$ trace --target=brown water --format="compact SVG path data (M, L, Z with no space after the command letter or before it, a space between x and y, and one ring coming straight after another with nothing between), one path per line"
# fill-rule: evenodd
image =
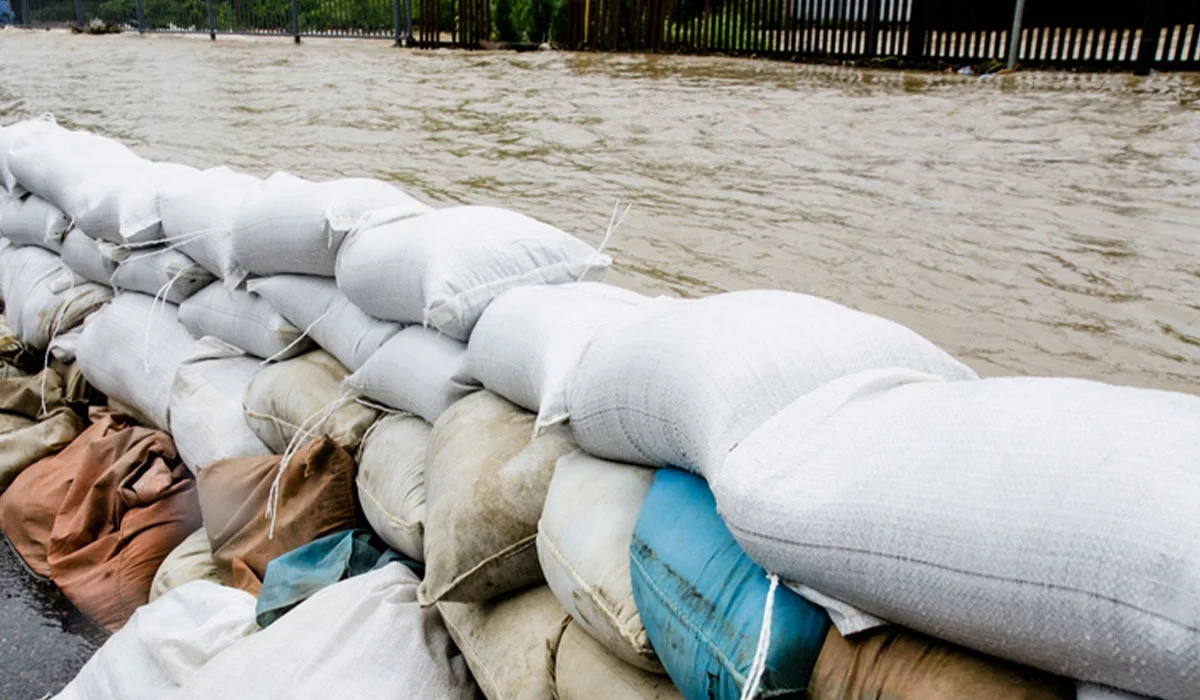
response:
M634 209L610 247L619 267L611 280L640 290L690 296L735 289L772 287L812 292L908 324L986 374L1059 374L1200 392L1200 75L1157 76L1024 74L990 79L804 66L733 59L586 54L425 52L398 50L383 42L256 39L155 36L91 37L0 31L0 123L50 110L63 122L124 139L149 156L199 165L227 164L264 175L281 168L309 177L372 176L387 179L432 202L495 203L530 213L598 243L617 197L634 201Z

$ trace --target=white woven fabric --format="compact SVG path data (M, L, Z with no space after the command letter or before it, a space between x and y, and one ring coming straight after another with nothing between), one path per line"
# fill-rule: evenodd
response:
M400 324L374 319L353 305L332 279L305 275L277 275L249 281L248 289L266 299L281 315L298 328L305 329L310 337L352 371L358 370L374 352L401 329Z
M112 276L116 270L118 262L126 256L126 252L109 243L95 240L79 229L74 229L66 234L61 249L62 264L84 279L99 284L110 286Z
M336 259L344 238L360 217L370 211L391 207L409 216L431 211L429 207L387 183L372 179L354 178L315 183L280 172L272 175L243 200L233 227L233 248L238 262L251 273L261 275L289 273L334 277Z
M914 332L898 324L815 297L782 291L748 291L723 294L696 300L656 300L642 305L623 322L612 324L594 338L582 356L567 391L571 426L579 445L592 454L615 461L656 466L672 465L698 472L711 481L729 449L788 403L832 380L855 372L882 367L906 367L954 379L975 379L974 372Z
M559 285L522 286L504 292L489 305L471 333L467 356L467 371L487 388L526 409L538 413L537 428L567 421L566 384L589 340L646 300L644 296L616 287L599 283L584 282Z
M264 299L247 291L226 288L221 282L214 282L184 301L179 308L179 321L196 337L212 335L258 357L278 360L293 357L311 349L313 343L306 337L301 337L301 330L289 323Z
M56 253L61 252L63 239L72 226L71 218L59 209L45 200L35 195L29 195L24 198L15 198L0 194L0 234L17 245L35 245Z
M713 486L723 516L747 553L765 568L889 620L968 647L1067 676L1171 700L1194 698L1200 679L1200 508L1200 397L1068 379L1010 378L945 383L920 374L884 370L841 379L788 406L733 449Z
M178 250L166 248L153 248L134 251L119 262L111 278L112 285L119 290L135 291L162 297L173 303L180 303L214 281L214 275Z
M360 221L348 236L337 262L338 287L361 309L376 318L428 325L455 339L466 340L483 311L494 298L509 288L531 284L560 284L584 279L600 280L612 260L561 229L512 211L484 206L460 206L397 219L391 211L376 212Z
M32 348L45 349L54 337L65 333L80 324L86 316L113 297L109 288L84 281L62 266L59 257L50 252L34 246L17 248L9 246L0 250L0 293L5 301L8 324L24 344Z
M391 563L377 570L347 579L321 590L267 628L229 648L198 670L177 693L165 696L162 700L327 700L333 697L360 700L475 700L477 691L464 659L455 648L436 610L421 608L416 601L417 577L399 563Z
M392 548L418 561L424 561L424 526L426 507L424 472L426 451L432 426L421 418L406 413L383 417L372 425L363 441L356 460L359 466L356 481L359 498L364 514L374 531Z
M354 392L394 409L414 413L432 424L453 403L480 387L466 371L466 344L425 328L414 326L400 331L371 356L358 371L346 378L345 385Z
M169 419L171 432L181 459L195 474L218 460L273 454L272 450L257 437L244 418L241 397L255 375L262 367L258 360L215 338L207 337L197 342L193 353L179 366L171 390Z
M235 220L242 203L248 195L259 187L262 181L257 177L233 171L225 167L217 167L197 173L194 177L177 179L163 184L160 188L158 201L164 238L202 266L225 281L228 286L235 287L245 279L247 273L238 264L233 253L232 233Z
M52 115L47 114L34 119L28 119L0 128L0 190L15 196L20 196L26 192L25 188L18 183L10 168L10 153L28 140L37 138L43 134L62 130L56 123Z
M111 398L131 407L153 423L154 427L168 432L171 388L178 368L193 352L196 341L178 321L177 307L170 303L155 305L151 296L131 292L118 295L86 323L76 347L76 357L82 372L90 384Z

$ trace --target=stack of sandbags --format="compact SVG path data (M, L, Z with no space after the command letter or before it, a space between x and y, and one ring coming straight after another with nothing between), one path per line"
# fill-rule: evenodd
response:
M1200 398L1183 394L1119 387L1072 379L1008 378L953 383L915 372L884 370L844 378L792 403L739 442L712 483L724 517L748 554L773 573L881 617L974 649L1061 674L1171 700L1191 699L1200 685L1200 510L1200 430Z
M58 452L75 439L84 427L84 421L66 402L62 378L56 370L47 368L37 375L0 378L0 492L4 491L22 471L38 460Z

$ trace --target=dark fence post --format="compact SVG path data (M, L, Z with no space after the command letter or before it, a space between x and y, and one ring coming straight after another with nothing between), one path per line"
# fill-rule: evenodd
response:
M299 16L298 0L292 0L291 4L292 20L292 26L294 41L297 44L301 43Z
M1154 63L1159 46L1162 27L1161 4L1160 0L1147 0L1145 4L1145 13L1142 33L1134 68L1134 74L1140 76L1148 76Z
M1009 45L1006 58L1008 70L1015 70L1019 56L1020 42L1023 24L1023 18L1025 7L1025 0L1016 0L1010 37Z
M208 26L210 35L210 39L215 41L216 37L215 24L215 17L213 4L213 0L206 0L208 16Z
M911 7L908 25L908 36L906 58L913 60L923 58L925 52L926 28L926 6L930 0L913 0Z
M398 47L402 45L401 11L400 0L393 0L394 18L394 46Z
M141 34L145 32L145 24L143 0L136 0L135 7L135 14L138 27L138 33Z
M74 4L76 16L76 21L78 26L82 27L84 24L84 10L82 0L75 0Z
M879 22L881 6L881 0L868 0L867 34L865 56L870 57L876 56L878 52Z
M411 47L413 43L413 0L406 0L406 33L405 42L407 46Z
M25 26L30 26L33 24L33 20L30 9L29 0L21 0L21 11L22 21Z

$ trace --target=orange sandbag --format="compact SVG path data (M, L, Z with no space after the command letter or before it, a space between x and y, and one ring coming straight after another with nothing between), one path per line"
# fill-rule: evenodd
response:
M236 458L215 462L200 472L200 502L205 528L212 546L212 557L225 583L258 595L267 564L275 558L325 535L357 526L361 520L355 485L355 464L351 455L326 436L304 445L291 459L282 478L273 540L268 537L269 522L264 516L270 490L281 463L281 456Z

